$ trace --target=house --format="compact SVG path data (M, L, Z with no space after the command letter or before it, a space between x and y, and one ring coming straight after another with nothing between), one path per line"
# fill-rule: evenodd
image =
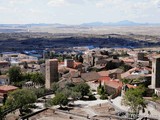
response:
M149 77L150 76L151 78L151 68L145 67L135 67L131 69L126 72L121 74L121 78L123 79L128 77L131 76L136 76L134 77L132 78L135 79L137 75L137 78L144 77Z
M110 78L117 79L121 79L121 75L123 72L123 70L118 68L114 69L106 71L101 71L97 73L102 77L109 76Z
M0 68L9 67L9 62L7 61L0 61Z
M123 93L125 92L122 92L123 87L123 83L118 79L111 79L111 78L107 76L108 77L102 77L98 80L102 83L103 86L104 84L107 94L111 95L111 98L114 98L122 94L121 93L125 94ZM129 88L135 88L136 86L128 84L126 84L127 88L131 89Z
M120 58L124 63L131 64L135 63L135 60L132 58L126 57L124 58Z
M114 98L121 94L121 90L123 85L121 81L117 80L108 80L110 81L105 81L105 88L108 94L113 96L110 97Z
M126 72L121 74L121 78L123 79L127 79L131 80L131 83L134 84L139 85L137 84L142 84L142 83L146 86L150 85L151 83L151 69L147 67L135 67L131 69Z
M117 69L113 69L108 71L110 73L108 73L110 78L117 79L121 79L121 75L123 72L123 70L118 68Z
M8 85L9 83L9 77L6 75L0 75L0 85Z
M10 92L15 90L19 88L14 86L8 85L2 85L4 86L0 86L0 102L2 102L3 98L4 95L9 93Z
M82 73L81 74L81 78L86 81L86 82L99 80L100 76L98 73L93 71L94 72Z
M101 71L97 73L102 77L106 77L109 76L109 71Z

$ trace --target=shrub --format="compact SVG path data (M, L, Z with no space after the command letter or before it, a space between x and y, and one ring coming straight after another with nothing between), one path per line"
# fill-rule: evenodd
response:
M104 100L107 99L108 99L108 95L106 94L102 94L100 97L100 99Z

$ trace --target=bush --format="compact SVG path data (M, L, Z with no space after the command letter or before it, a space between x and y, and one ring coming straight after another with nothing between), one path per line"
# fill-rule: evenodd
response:
M158 95L154 93L152 96L152 100L155 101L158 99Z
M53 84L52 82L51 88L54 94L55 93L56 93L59 88L60 88L58 83L54 82Z
M99 95L106 94L105 86L100 86L102 87L98 87L97 90Z
M30 89L36 94L37 98L44 96L46 92L44 88L37 88L39 89L35 88Z
M96 100L96 97L92 94L90 95L89 96L89 100Z
M100 97L100 99L104 100L107 99L108 99L108 95L106 94L102 94Z

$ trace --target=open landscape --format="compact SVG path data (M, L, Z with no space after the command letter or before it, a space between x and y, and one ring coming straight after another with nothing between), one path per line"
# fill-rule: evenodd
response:
M0 50L3 51L16 51L31 50L33 49L38 50L42 50L46 48L64 48L64 43L66 48L70 47L81 46L91 46L103 48L104 47L110 47L108 48L115 47L141 48L146 47L156 47L160 45L160 27L156 26L123 26L119 27L117 26L113 27L109 26L100 27L93 27L71 26L65 27L46 26L48 25L44 26L37 25L35 28L35 26L19 28L17 25L14 29L13 25L8 28L3 27L4 33L0 33ZM3 29L1 28L0 27L0 32ZM21 30L19 31L17 33L17 30Z
M0 120L160 120L160 29L160 0L0 0Z

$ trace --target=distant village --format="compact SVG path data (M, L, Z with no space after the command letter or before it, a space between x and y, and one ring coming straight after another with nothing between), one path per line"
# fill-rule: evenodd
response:
M55 118L55 120L66 120L70 119L79 120L85 120L89 119L96 120L128 120L135 119L158 120L160 116L158 113L160 113L160 49L146 49L118 48L95 48L92 46L86 46L84 47L75 47L71 48L66 51L57 51L51 48L47 48L41 53L34 50L30 51L23 51L22 53L12 52L4 52L0 53L0 104L2 108L2 119L10 120L19 119L27 119L32 120L44 118L44 120ZM34 102L36 106L39 106L39 109L30 108L32 111L27 114L21 115L17 111L18 107L10 110L4 107L8 102L9 105L10 94L13 95L12 92L23 89L28 90L37 89L46 89L45 94L38 96L36 101ZM122 104L126 94L129 95L129 90L144 89L142 96L146 104L145 107L139 102L137 103L138 113L132 113L132 104ZM61 91L69 91L69 94L67 98L68 101L66 105L64 103L59 103L59 99L57 105L68 106L67 108L73 108L70 110L61 110L55 105L45 107L46 102L57 97L57 90ZM18 78L12 78L10 70L14 68L18 68L23 76L20 82ZM89 91L86 95L83 90L79 97L78 85L82 85L84 84L89 86ZM75 106L69 106L70 101L74 99ZM140 112L140 105L145 108ZM77 94L71 96L70 95L71 93L75 93L75 90ZM57 89L57 85L60 89ZM86 103L88 107L85 107Z

